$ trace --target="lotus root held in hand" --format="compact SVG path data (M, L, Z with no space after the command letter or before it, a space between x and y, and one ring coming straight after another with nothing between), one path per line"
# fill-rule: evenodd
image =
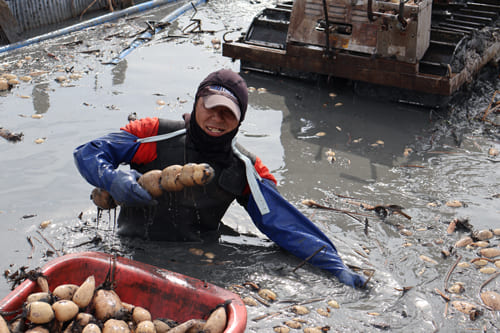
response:
M151 196L156 197L160 197L163 193L162 186L161 188L161 183L162 171L158 170L152 170L143 174L138 180L139 185L146 189Z
M212 167L205 163L197 164L193 163L189 163L184 165L182 170L179 176L179 180L186 186L205 185L209 183L213 178L215 173Z
M90 197L96 206L104 210L112 209L117 207L116 203L110 194L110 193L102 189L98 188L94 188L92 192Z
M161 177L161 185L162 189L166 191L171 192L181 191L185 186L179 181L179 176L183 168L181 165L172 165L163 169Z

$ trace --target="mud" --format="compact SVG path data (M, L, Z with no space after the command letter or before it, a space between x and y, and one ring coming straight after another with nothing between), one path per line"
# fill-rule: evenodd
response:
M482 118L500 84L498 67L488 67L474 84L470 85L443 110L382 102L354 94L351 83L340 80L306 81L242 72L251 89L248 113L238 141L258 155L278 178L280 192L314 222L333 240L346 264L374 273L368 290L357 290L341 285L333 276L307 265L294 270L302 262L284 252L258 232L242 208L235 205L224 218L224 223L243 235L227 234L217 244L171 244L115 238L114 233L115 210L102 212L101 218L89 197L93 188L80 177L72 161L72 150L80 144L126 125L129 114L136 113L138 117L165 117L177 119L191 110L196 85L211 71L223 67L239 71L239 64L223 57L211 40L240 34L257 11L271 3L213 1L198 9L195 17L201 20L203 33L182 34L182 29L192 23L190 14L182 16L160 36L129 55L116 66L101 64L115 57L144 27L145 20L158 20L173 9L165 7L137 18L132 17L0 55L0 71L31 76L32 80L0 93L0 126L24 135L21 142L0 141L2 164L0 202L2 269L14 271L24 266L35 269L58 254L89 250L111 252L182 273L255 297L255 291L243 284L249 280L276 293L277 300L248 307L247 332L263 332L299 316L302 327L327 326L334 332L376 332L382 330L419 332L440 331L498 330L498 314L483 307L477 291L489 277L473 266L451 269L458 258L469 263L477 257L477 248L454 248L455 242L471 233L460 229L448 235L447 227L454 218L467 219L474 230L499 228L499 157L488 154L490 148L500 149L497 112ZM447 294L452 299L475 303L483 312L474 320L449 306L435 289ZM399 205L411 220L397 213L383 218L359 205ZM344 213L302 205L306 198L327 206L369 215L355 218ZM445 292L445 279L448 283L463 282L465 290L461 296ZM312 312L298 316L290 308L300 302ZM500 281L497 277L482 290L499 291ZM0 280L0 292L5 295L11 289L7 280ZM445 204L453 199L463 204L457 208ZM492 247L500 244L499 235L489 240ZM340 308L333 308L328 301L337 301ZM55 81L58 76L69 78L62 83Z

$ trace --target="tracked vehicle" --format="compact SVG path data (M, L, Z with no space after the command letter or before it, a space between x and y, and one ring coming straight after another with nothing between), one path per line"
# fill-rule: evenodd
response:
M472 81L480 70L490 62L497 64L500 59L500 3L496 0L482 0L460 1L434 0L296 0L267 8L256 15L247 31L235 41L228 40L223 43L223 55L241 61L241 70L251 70L297 77L304 77L313 74L349 79L363 87L390 88L382 90L389 96L408 96L416 102L426 104L432 96L433 103L442 97L451 96L465 84Z

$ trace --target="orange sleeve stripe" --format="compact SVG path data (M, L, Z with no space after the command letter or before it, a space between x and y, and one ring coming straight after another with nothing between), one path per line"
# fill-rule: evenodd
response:
M277 181L274 176L270 173L269 169L265 166L259 157L256 157L256 161L254 165L255 168L258 174L263 178L269 179L270 180L277 184Z
M256 161L254 165L255 168L258 174L263 178L268 179L272 181L277 185L277 181L274 176L270 173L269 169L265 166L259 157L256 157ZM244 196L251 193L248 183L243 192Z
M139 138L143 138L157 135L159 126L159 119L156 117L152 118L145 118L131 122L125 126L120 129L131 133ZM138 164L145 164L151 162L157 158L157 146L155 141L150 143L141 143L133 158L131 162Z

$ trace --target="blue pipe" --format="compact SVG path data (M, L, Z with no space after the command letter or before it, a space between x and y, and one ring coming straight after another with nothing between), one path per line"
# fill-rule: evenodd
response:
M136 38L128 47L121 51L119 55L114 58L106 64L118 64L123 58L129 54L138 47L152 39L154 35L155 35L165 28L167 24L173 21L178 17L190 9L195 9L199 5L206 2L208 0L197 0L197 3L191 2L187 3L165 17L161 20L154 26L154 30L150 29L146 31Z
M169 3L179 1L177 0L153 0L148 2L139 4L119 11L112 12L96 18L61 29L42 35L38 36L22 41L0 47L0 53L20 48L46 40L64 35L73 32L114 20L123 16L147 10Z

